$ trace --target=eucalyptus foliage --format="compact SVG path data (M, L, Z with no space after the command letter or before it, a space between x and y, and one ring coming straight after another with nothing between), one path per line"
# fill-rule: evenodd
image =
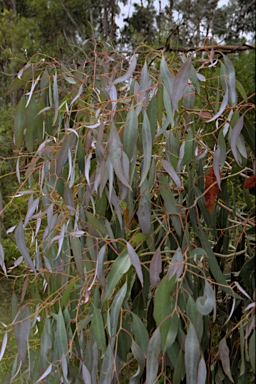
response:
M175 57L153 51L146 57L134 53L132 57L124 57L116 52L100 52L92 46L91 61L74 71L56 60L45 57L38 61L32 60L21 69L9 92L22 88L23 94L14 113L14 139L19 153L16 170L20 187L10 199L9 205L20 199L27 204L27 211L16 225L7 231L14 236L20 255L14 267L23 268L25 279L20 299L13 293L12 308L13 322L7 326L0 353L3 360L9 332L14 329L18 353L13 359L7 382L46 383L176 383L250 383L255 372L255 302L254 237L253 198L243 184L253 173L255 131L246 116L253 106L240 83L236 82L234 67L229 58L213 51L206 54ZM212 167L219 194L213 198L211 211L206 204L205 174ZM4 248L0 247L0 259L3 272L7 274L4 262ZM30 344L33 336L39 339L38 347ZM242 101L237 104L237 90L242 96Z

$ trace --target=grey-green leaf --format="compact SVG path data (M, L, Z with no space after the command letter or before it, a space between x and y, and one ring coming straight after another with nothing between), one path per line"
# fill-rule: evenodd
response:
M197 379L198 367L200 356L200 347L198 339L196 333L195 329L192 323L190 322L188 333L186 337L185 344L185 361L186 379L186 383L189 384L198 384Z
M143 122L142 127L142 136L143 156L144 156L143 160L143 164L141 173L140 186L142 185L146 178L150 167L152 154L152 140L150 123L146 112L144 112Z
M215 306L215 294L211 286L206 279L205 282L204 292L203 296L198 297L196 301L196 305L199 312L203 315L207 315L211 313Z
M229 350L226 340L225 336L220 342L219 345L219 351L220 357L222 364L223 369L226 374L231 382L234 383L233 377L232 377L230 365Z
M15 320L14 329L15 335L18 351L20 358L23 363L27 363L27 357L26 357L28 341L31 327L30 311L28 306L26 305L25 305L20 308L18 315Z
M158 327L154 332L149 341L147 351L147 355L146 376L146 384L155 384L159 366L158 361L159 356L161 351L161 342L160 331Z
M34 265L31 259L27 249L25 240L23 224L24 223L20 222L15 231L15 240L18 248L20 252L27 264L32 270L35 274L36 272L36 270Z

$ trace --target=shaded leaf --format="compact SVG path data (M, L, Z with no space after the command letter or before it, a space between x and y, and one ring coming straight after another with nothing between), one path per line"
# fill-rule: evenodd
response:
M134 153L134 149L136 146L138 130L138 119L134 109L133 104L127 116L125 125L124 130L123 140L124 150L130 161L132 158Z
M234 383L234 381L232 377L230 365L229 350L226 340L225 336L221 341L220 340L219 347L220 361L221 359L223 369L226 374L231 382Z
M256 185L256 176L253 175L251 176L247 179L243 185L243 188L249 188L247 189L254 188Z
M140 181L140 186L142 185L146 178L150 167L152 154L152 144L151 129L149 120L146 111L144 114L142 128L142 136L143 156L143 162Z
M31 259L27 249L25 240L23 224L24 223L20 222L15 231L15 240L18 248L20 252L27 264L32 270L35 274L36 272L36 270L34 265Z
M35 384L39 383L43 380L51 373L52 369L52 364L50 364L45 371L36 382Z
M20 309L18 314L15 320L14 327L15 337L18 351L21 361L26 364L27 362L27 358L26 356L27 352L27 348L31 325L30 311L28 306L24 304Z
M75 265L76 263L77 270L80 276L84 276L84 266L82 254L82 245L80 239L75 237L71 237L70 240L73 254L75 261Z
M182 252L180 248L177 248L172 258L170 265L168 269L168 275L170 280L176 273L176 281L179 279L183 272L184 268L184 258Z
M104 297L104 301L108 299L108 298L113 292L117 284L123 275L124 274L128 271L131 265L131 262L129 257L127 251L125 251L116 259L107 277L105 294Z
M173 75L170 71L165 60L165 58L163 54L161 61L160 68L160 73L162 78L164 82L165 88L166 88L169 95L170 98L172 94L172 88L174 76Z
M191 71L192 55L181 67L178 73L175 77L173 83L173 90L174 90L171 95L171 98L173 106L175 110L178 110L178 104L183 95L184 90L187 84L190 74Z
M181 181L179 176L174 169L172 165L172 164L165 160L161 160L163 166L166 171L171 177L177 186L179 190L180 189L182 188Z
M238 147L237 149L238 139L243 128L244 122L244 116L242 115L238 120L234 127L233 127L230 138L230 143L233 155L238 164L240 165L240 157L238 153Z
M143 286L143 277L141 265L140 260L137 254L132 246L127 241L127 248L128 252L131 262L135 269L142 286Z
M122 287L116 294L114 298L110 315L110 334L113 343L115 342L115 338L117 330L119 315L120 315L121 307L123 303L126 294L127 288L127 283L125 283Z
M185 361L186 379L186 383L189 384L198 384L197 378L199 359L200 361L200 346L196 333L195 329L191 321L189 327L185 342Z
M132 322L133 328L133 329L136 341L138 344L144 355L145 357L147 353L147 351L149 339L148 333L146 328L144 324L140 318L134 313L132 313L133 319L133 324Z
M139 384L139 380L143 373L145 366L145 359L140 347L139 346L133 339L132 341L131 350L135 359L137 360L138 364L138 368L136 372L131 378L129 382L129 384Z
M162 260L161 255L160 248L157 248L151 260L150 265L150 283L153 287L158 285L159 284L161 280L159 276L162 270Z
M98 279L102 287L105 288L105 284L104 265L104 259L106 251L106 245L104 245L100 250L97 256L96 273Z
M23 137L24 131L26 124L26 112L25 108L26 102L25 96L22 96L15 110L14 115L14 132L15 144L18 149L20 149L22 145L23 141Z
M99 384L112 384L112 380L115 372L114 371L115 357L112 350L111 345L109 344L106 350L106 353L103 359L101 366L100 376L99 380Z
M228 97L229 95L228 88L227 86L225 94L222 101L219 111L210 119L206 121L208 123L216 120L224 111L228 103Z
M256 333L255 329L250 338L249 345L249 358L254 375L256 372L256 356L255 349Z
M144 234L149 234L150 232L151 221L150 208L150 203L147 198L146 194L143 194L139 201L139 208L138 206L137 214L140 226L141 226L141 229Z
M235 106L237 102L236 84L235 71L234 67L232 63L229 58L225 55L224 57L225 73L227 76L227 81L229 92L229 98L230 104L231 106Z
M149 384L155 384L159 366L158 361L159 356L161 351L161 344L160 331L158 327L154 332L149 341L147 351L147 355L146 376L146 383Z
M207 371L206 364L203 357L202 356L199 362L198 369L197 380L197 384L204 384L206 383L207 375Z
M96 339L98 343L98 345L102 352L102 356L105 352L106 348L106 339L105 335L104 324L101 312L97 307L93 305L92 325L93 331Z

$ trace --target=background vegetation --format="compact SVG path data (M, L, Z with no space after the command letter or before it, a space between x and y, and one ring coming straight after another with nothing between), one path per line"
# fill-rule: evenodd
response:
M238 51L252 47L247 39L252 39L254 3L232 1L225 7L217 8L217 2L175 1L165 8L156 10L153 2L137 4L133 14L126 19L121 32L116 25L120 2L50 1L0 1L2 9L0 26L1 46L0 60L2 88L0 92L2 117L0 132L1 157L0 200L1 205L0 262L2 269L2 303L11 308L1 319L0 375L4 383L173 383L251 383L255 374L255 204L254 51ZM229 55L223 54L222 47L225 42ZM202 43L211 47L201 50Z

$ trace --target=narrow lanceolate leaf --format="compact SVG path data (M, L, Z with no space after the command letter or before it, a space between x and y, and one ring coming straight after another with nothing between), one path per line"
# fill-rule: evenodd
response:
M137 212L137 214L140 226L143 233L148 234L150 233L151 222L150 221L151 216L150 213L150 203L148 200L146 195L145 194L140 198L139 202L139 206Z
M138 120L137 115L135 112L133 105L132 105L131 109L127 116L127 118L124 129L123 142L124 150L130 160L132 159L134 151L134 149L136 146L138 130Z
M203 315L208 315L214 309L215 305L215 294L211 286L206 279L205 282L204 292L203 296L198 297L196 301L196 305L199 312Z
M28 341L31 327L30 311L28 306L25 305L21 307L17 317L16 316L14 327L15 337L17 345L18 352L21 360L24 363L28 362L27 361L27 357L26 357Z
M117 330L119 317L120 315L121 307L123 303L126 294L127 288L127 283L125 283L122 287L117 293L114 298L110 315L110 335L112 338L113 342L114 342Z
M130 65L127 72L122 76L114 80L113 83L114 85L119 83L122 82L126 81L130 79L136 67L137 60L136 55L133 55L131 59Z
M74 216L75 214L75 207L74 198L71 190L67 184L66 183L64 190L64 200L68 210L71 216Z
M173 106L175 110L178 110L178 104L183 95L184 90L187 84L190 74L191 69L192 57L190 57L181 67L178 73L175 77L173 83L173 91L171 95L171 98Z
M176 280L178 280L182 274L183 273L184 265L184 258L182 252L180 248L177 248L173 257L172 258L168 271L169 279L171 279L176 273Z
M146 178L150 167L152 154L152 140L150 123L146 112L145 111L144 115L142 127L142 135L143 155L143 164L141 173L140 186L142 185Z
M70 240L73 254L75 261L75 265L76 263L77 270L80 276L84 276L84 264L82 254L82 245L80 239L75 237L71 237Z
M8 334L6 331L3 337L1 348L0 353L0 361L1 361L4 355L8 339Z
M68 337L64 319L63 314L61 308L59 308L59 311L57 317L56 315L57 320L57 324L56 341L55 340L56 347L56 351L58 355L58 359L62 360L63 355L66 356L68 355Z
M104 269L104 259L106 251L106 245L104 245L100 250L97 256L96 271L96 275L102 287L105 288L105 284L106 284L105 280Z
M93 311L92 322L92 326L95 337L98 343L98 345L103 355L105 353L106 347L106 340L104 326L103 320L101 312L97 307L93 306L94 307Z
M162 262L160 248L157 248L157 249L154 254L150 263L150 284L153 286L157 286L160 282L161 281L159 275L162 271Z
M28 209L24 223L24 227L26 226L29 221L32 217L34 213L38 206L39 202L40 199L38 198L35 200L33 200L33 196L32 194L29 200Z
M219 345L219 351L220 357L222 364L223 369L225 373L228 377L231 382L234 383L233 377L232 377L230 365L229 350L226 340L225 336L220 342Z
M166 160L162 160L162 164L167 173L169 174L177 186L179 190L180 189L182 188L181 181L179 176L174 169L171 163L170 163Z
M99 384L112 384L113 377L115 372L114 370L115 358L111 345L109 344L107 348L106 353L102 362L101 367L99 382Z
M161 350L161 343L160 332L159 328L157 328L151 337L148 344L147 353L146 377L146 383L149 384L155 384L158 372L159 364L158 365L158 360Z
M226 87L226 89L224 97L219 110L212 118L206 121L207 122L211 122L216 120L224 111L228 103L228 97L229 93L228 91L228 87Z
M51 373L52 369L52 365L51 363L45 371L36 382L35 384L40 383Z
M129 384L139 384L140 378L142 376L145 366L145 359L140 347L139 346L133 339L132 341L131 350L135 359L137 360L138 364L138 368L136 372L131 378L129 382Z
M4 260L5 259L4 250L4 249L1 243L0 244L0 265L5 275L7 275L7 272Z
M189 384L198 384L197 379L198 367L200 356L200 347L198 339L196 333L195 329L192 323L190 323L188 333L186 337L185 344L185 361L186 379L186 383Z
M148 332L146 328L144 323L142 321L136 314L132 313L133 319L133 321L132 326L135 338L135 339L144 355L146 357L149 339Z
M162 348L165 349L169 325L170 316L172 311L171 306L171 294L175 281L174 277L170 281L168 275L166 275L158 286L155 297L154 302L154 313L153 313L157 326L160 326L160 330L162 343Z
M117 130L114 124L112 124L109 137L108 148L109 157L112 164L115 172L118 178L126 187L130 188L129 182L125 176L124 170L122 164L122 159L123 151L119 135Z
M127 251L125 251L116 259L107 277L106 288L104 297L104 301L108 299L108 298L113 292L117 284L121 278L129 269L131 265L131 262L129 257Z
M173 75L170 71L165 60L165 58L163 55L162 58L160 66L160 74L164 82L165 88L166 88L169 95L170 98L172 94L173 82L174 77Z
M238 120L231 132L230 143L233 155L238 164L240 164L240 157L238 151L237 145L239 136L242 130L244 122L244 116L242 115Z
M91 378L90 372L89 371L85 365L83 363L82 366L82 375L84 382L84 384L90 384L92 383Z
M227 81L229 92L229 101L231 106L235 106L237 102L236 84L235 71L233 64L227 56L224 56L225 73L227 77Z
M204 384L206 383L207 375L207 371L206 364L203 357L202 356L199 362L198 369L197 380L197 384Z
M25 96L23 96L20 100L18 104L14 113L14 132L15 144L18 149L20 149L22 145L23 141L23 137L24 131L26 124L26 111L25 107L26 103Z
M54 106L54 119L53 126L56 122L58 117L59 101L58 83L57 78L57 74L56 72L54 76L53 74L53 88Z
M76 142L76 135L73 133L67 133L65 137L62 144L60 149L57 155L57 159L56 172L57 176L60 176L61 172L62 172L63 168L66 163L68 159L68 155L69 149L72 149Z
M15 240L18 248L20 252L27 264L33 271L35 274L36 272L36 270L34 265L31 259L27 249L25 240L23 224L24 223L20 222L15 231Z
M127 242L127 248L128 252L131 262L135 269L142 286L143 286L143 276L142 272L141 263L139 258L133 247Z

